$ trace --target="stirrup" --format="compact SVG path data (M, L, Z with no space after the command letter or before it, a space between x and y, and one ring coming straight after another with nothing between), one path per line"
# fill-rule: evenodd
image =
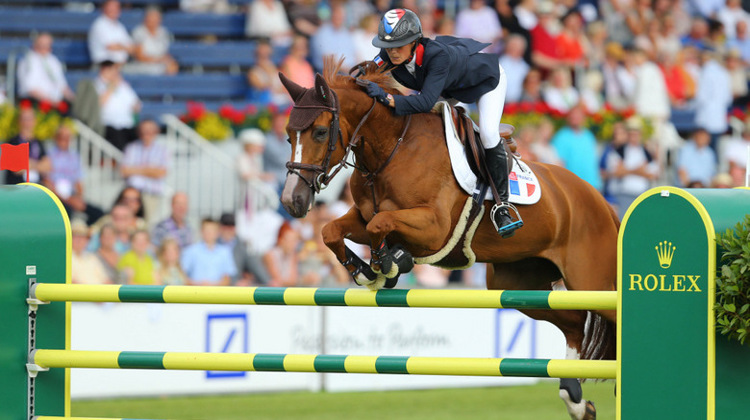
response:
M519 212L516 207L512 204L508 202L503 202L493 206L490 212L490 218L496 231L504 237L508 237L512 236L515 230L522 227L524 224ZM503 227L499 227L495 219L495 215L497 211L502 209L510 209L515 213L517 220Z

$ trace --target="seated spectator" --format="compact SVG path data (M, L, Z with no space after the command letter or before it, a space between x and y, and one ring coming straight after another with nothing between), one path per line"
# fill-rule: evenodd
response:
M278 287L283 287L296 286L298 278L298 267L299 261L297 252L300 241L300 234L289 224L284 222L278 232L277 244L263 256L263 260L269 274L270 278L269 286Z
M642 124L639 117L632 117L626 122L627 140L625 144L614 147L613 153L607 154L606 171L609 178L608 189L614 197L621 221L630 206L638 196L650 188L652 183L659 175L658 163L644 146L642 135Z
M663 53L659 54L659 65L664 77L665 83L672 107L684 107L689 99L693 97L695 93L695 81L683 65L683 53L679 52L676 57L669 53Z
M561 113L566 113L579 103L580 97L578 92L571 82L570 69L562 67L554 70L551 75L549 83L544 89L542 94L545 102L548 107Z
M741 137L736 137L728 141L724 149L723 160L727 165L729 174L732 178L732 183L736 186L740 186L745 185L746 170L748 163L748 150L750 147L750 121L746 121L743 128Z
M182 250L193 242L193 233L191 228L187 221L189 201L187 194L183 192L177 192L172 196L171 203L171 213L168 218L158 223L153 230L152 241L155 246L159 247L163 241L169 238L176 240Z
M282 47L286 47L290 45L292 37L292 30L283 5L281 1L275 0L253 0L248 9L245 28L246 35L251 38L259 38L270 39L272 45Z
M100 261L105 271L107 277L111 283L122 283L117 267L120 258L129 245L119 243L116 232L112 224L104 224L98 232L99 247L93 251L89 245L88 250L95 253L96 256Z
M118 264L118 268L123 276L125 284L146 285L152 285L157 284L154 274L154 261L148 252L150 245L150 240L148 232L144 230L138 230L132 234L130 249L121 258Z
M233 9L227 0L180 0L179 3L180 10L191 13L211 13L224 14L231 13Z
M141 192L137 188L130 186L125 186L120 192L115 200L115 204L122 204L126 206L136 218L136 223L137 229L145 229L145 209Z
M29 143L29 168L28 181L34 183L42 183L44 179L51 170L51 164L42 142L36 138L34 133L36 126L36 115L34 110L30 107L26 108L21 107L18 117L18 135L9 139L7 143L13 145L19 145L25 143ZM6 184L16 184L26 182L27 178L25 170L15 172L7 171L5 181Z
M711 140L710 145L715 153L717 150L718 137L728 130L727 117L727 109L732 104L731 81L729 74L721 61L721 57L711 50L704 50L701 54L702 67L697 82L697 88L694 102L695 108L695 125L710 133ZM710 185L710 178L703 180L705 185Z
M750 63L750 34L748 30L748 26L750 23L743 20L736 23L735 37L727 39L727 49L735 49L739 51L742 58L745 63Z
M82 182L83 172L81 165L81 158L77 151L70 149L70 143L73 132L71 128L62 123L55 134L55 143L51 148L48 155L51 165L51 169L47 178L45 184L61 201L71 219L75 213L84 217L89 226L103 216L103 211L99 208L88 203L84 199L83 186Z
M578 9L572 8L561 18L562 26L561 30L557 38L558 46L558 53L560 58L571 67L583 66L589 49L589 44L584 31L584 21Z
M100 114L101 122L105 127L105 138L112 144L120 150L124 150L125 146L136 137L135 128L135 116L142 106L139 99L133 88L121 77L119 65L111 61L105 61L100 64L99 76L94 83L96 91L99 96Z
M500 57L499 62L505 72L507 81L506 102L513 103L520 101L523 91L523 82L530 69L528 63L524 60L524 56L526 49L526 40L521 35L515 34L508 36L504 54Z
M668 121L671 114L669 97L663 74L657 65L648 59L646 52L640 49L632 51L636 79L636 83L633 98L633 104L636 112L639 116L651 119L658 133L660 129L660 125Z
M108 61L115 63L122 64L128 61L129 55L133 53L134 49L133 42L126 28L119 20L121 12L120 2L117 0L105 0L101 7L102 13L93 23L88 34L88 42L89 54L93 63L98 64Z
M583 107L579 105L572 108L566 118L567 124L554 135L552 143L566 168L584 180L588 182L597 190L601 189L601 180L598 168L597 148L595 136L584 126L585 114Z
M344 7L340 4L334 3L331 8L331 14L330 21L320 26L310 40L311 53L311 58L313 66L317 71L322 71L323 67L323 60L325 56L333 54L337 57L342 56L344 57L343 69L348 69L356 65L355 61L356 53L351 31L345 25L346 17Z
M305 241L299 254L299 275L302 286L315 287L344 287L348 285L350 280L350 276L347 270L338 260L335 255L325 244L322 239L320 232L316 232L311 240Z
M70 102L74 99L74 95L67 82L62 64L52 52L53 37L48 33L44 31L34 39L33 47L18 64L18 93L21 98L29 98L41 102L47 102L51 104L57 104L61 101L65 100Z
M730 77L730 83L733 100L732 105L734 107L745 107L748 102L748 83L747 70L742 61L739 51L735 50L728 50L726 56L726 69Z
M725 34L728 39L734 38L736 34L736 29L737 23L741 21L750 22L750 14L742 8L742 0L726 0L726 4L725 7L718 11L715 18L722 23L725 30Z
M582 77L582 84L580 93L581 101L585 108L588 114L593 114L599 112L604 106L603 86L604 84L603 77L600 71L596 70L587 70Z
M550 143L555 132L555 128L552 122L549 118L543 117L536 130L534 141L530 146L531 151L539 162L550 164L558 165L562 166L563 164L555 148Z
M695 182L699 183L704 186L710 185L712 178L717 174L716 157L715 152L710 146L711 137L708 131L700 129L693 133L692 139L685 143L679 152L677 161L678 177L681 186L689 186Z
M259 129L251 128L242 131L239 136L245 150L237 159L237 167L240 177L245 185L244 210L249 218L256 211L268 208L277 209L279 197L275 190L274 175L263 171L263 155L265 144L265 136Z
M377 32L379 23L379 19L377 15L373 14L366 14L360 21L357 29L354 30L352 35L353 37L356 53L356 62L358 63L371 60L379 54L380 50L372 45L372 39L377 36ZM424 18L422 21L424 31Z
M121 255L130 248L131 235L137 230L142 230L144 225L140 225L132 210L126 204L116 204L112 209L110 214L104 216L92 227L92 231L100 230L92 235L88 250L95 251L101 246L101 228L106 225L111 224L114 230L115 238L114 250Z
M202 240L187 247L183 251L181 258L181 265L191 284L195 285L218 286L227 286L231 284L231 278L237 274L236 266L229 247L218 243L220 225L214 220L207 218L202 221L201 228L201 236Z
M315 34L321 24L321 21L318 12L318 0L283 0L285 6L288 18L296 32L306 37L310 37Z
M229 213L223 213L220 218L220 235L218 243L229 247L232 253L236 268L236 275L232 277L232 286L250 286L254 284L265 285L269 284L269 275L260 257L254 254L250 254L245 243L239 239L236 233L235 218L233 214Z
M311 65L307 59L309 53L308 40L303 36L297 34L294 38L288 54L283 60L279 69L284 75L297 84L303 87L309 88L314 87L315 73ZM373 58L369 56L368 60Z
M181 251L179 243L174 239L168 238L162 242L157 251L157 259L154 277L157 284L170 285L188 285L188 280L180 265L180 253Z
M153 226L162 215L162 199L166 187L164 182L170 163L170 155L162 142L157 141L160 131L159 125L153 120L145 119L140 122L138 129L141 138L127 145L121 166L120 171L128 186L133 187L140 191L147 226Z
M484 50L487 51L497 52L499 49L498 44L502 38L502 28L497 13L482 0L470 0L469 7L461 9L456 16L455 33L457 37L471 38L483 43L495 44Z
M98 257L93 253L86 251L89 239L89 229L84 221L78 219L74 219L71 223L72 246L71 261L71 281L75 284L108 284L112 282L107 272Z
M523 88L520 102L525 103L535 104L543 102L542 93L542 73L537 69L531 68L527 74L523 82Z
M616 109L625 109L629 104L629 95L628 84L622 84L623 79L621 76L625 71L622 64L625 54L624 50L619 43L610 42L605 46L604 59L602 66L602 73L604 81L604 90L606 102Z
M553 2L548 0L541 0L537 5L538 23L531 31L531 50L532 62L534 66L546 73L558 67L569 64L564 61L557 43L559 21L554 13L555 6Z
M612 129L612 137L610 141L606 143L599 162L600 175L603 182L603 189L602 191L605 198L609 202L616 205L617 203L616 199L610 190L612 190L611 185L614 180L610 173L609 166L613 158L609 155L616 153L615 149L624 147L628 140L628 135L624 122L618 121L613 124Z
M270 43L266 40L257 41L255 52L256 60L252 68L248 71L247 76L248 82L251 89L251 99L255 102L265 105L273 104L277 106L286 106L290 101L289 95L283 86L278 75L279 71L272 59L273 49Z
M151 6L146 9L143 22L133 30L132 37L134 46L133 53L134 61L126 65L123 70L127 73L139 73L156 75L167 74L171 75L177 73L180 65L169 55L169 48L171 40L171 36L167 29L162 25L162 15L158 8Z
M693 17L690 30L688 34L684 36L681 40L683 46L691 46L699 50L704 49L709 32L709 26L705 19L698 17Z

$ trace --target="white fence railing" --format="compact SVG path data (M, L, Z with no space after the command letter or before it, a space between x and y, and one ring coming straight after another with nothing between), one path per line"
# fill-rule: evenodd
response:
M119 168L123 158L123 153L100 135L78 120L74 120L77 134L71 146L79 152L85 172L83 181L84 193L84 198L88 203L98 206L106 211L110 209L119 192L124 187L124 181L120 175Z

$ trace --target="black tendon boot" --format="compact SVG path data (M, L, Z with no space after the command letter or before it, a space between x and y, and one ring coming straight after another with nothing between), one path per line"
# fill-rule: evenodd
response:
M490 216L498 232L504 239L513 236L515 230L523 226L523 222L514 207L509 203L508 178L509 172L507 154L505 148L504 141L503 140L496 146L489 149L485 149L485 157L489 175L494 183L501 201L501 203L493 206ZM513 208L519 220L513 221L509 213L509 208Z

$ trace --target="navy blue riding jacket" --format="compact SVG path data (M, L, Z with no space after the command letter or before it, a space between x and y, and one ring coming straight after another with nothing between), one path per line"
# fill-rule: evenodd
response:
M398 95L394 97L396 115L429 112L440 96L447 99L453 98L466 103L476 102L481 96L497 87L499 79L499 57L495 54L480 53L488 44L465 38L459 38L448 36L439 36L434 40L427 38L422 38L415 51L415 76L406 69L406 61L392 70L393 78L406 87L420 92L416 95L404 96ZM385 49L381 49L380 55L373 60L379 64L385 64L389 67L393 66Z

